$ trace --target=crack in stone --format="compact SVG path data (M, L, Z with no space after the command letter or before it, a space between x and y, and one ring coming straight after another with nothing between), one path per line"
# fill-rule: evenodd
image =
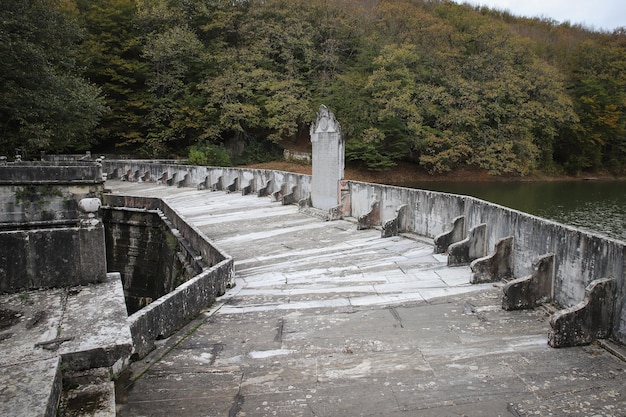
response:
M397 322L400 328L404 328L403 323L402 325L402 320L398 312L395 307L389 307L388 309L390 312L392 316Z
M282 340L284 328L284 320L282 317L279 321L276 334L274 338L274 341L277 342L282 343Z

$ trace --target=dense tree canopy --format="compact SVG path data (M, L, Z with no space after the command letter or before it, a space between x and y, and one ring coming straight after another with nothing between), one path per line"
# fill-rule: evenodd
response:
M0 101L0 152L11 157L16 152L31 156L41 150L59 150L88 149L93 143L90 133L106 110L101 95L100 88L84 80L79 73L76 63L77 44L82 34L80 28L70 16L71 6L52 0L3 0L0 4Z
M4 150L26 142L31 149L62 150L85 148L95 142L98 149L155 156L187 155L191 148L194 157L207 163L225 161L224 148L235 149L250 160L259 158L268 144L283 144L305 135L320 103L333 108L347 138L346 157L374 170L387 169L401 160L413 161L434 174L472 165L494 174L525 175L538 171L576 173L607 168L616 173L626 174L626 34L623 29L608 33L541 19L520 18L501 11L438 0L76 0L10 0L1 4L3 53L0 116ZM104 112L102 96L111 112Z

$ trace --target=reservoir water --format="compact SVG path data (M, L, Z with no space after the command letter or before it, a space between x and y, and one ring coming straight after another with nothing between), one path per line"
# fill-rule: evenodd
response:
M422 182L410 185L411 187L472 196L504 206L569 225L626 242L626 181L588 180L590 181L553 181L485 182Z

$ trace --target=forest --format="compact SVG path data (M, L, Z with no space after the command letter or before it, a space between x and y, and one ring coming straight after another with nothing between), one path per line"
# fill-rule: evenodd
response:
M327 105L340 121L346 142L346 159L370 170L386 170L401 162L410 162L436 175L472 166L493 175L524 176L536 174L569 175L600 171L626 175L626 27L609 32L549 19L514 16L507 12L443 0L1 0L0 11L0 153L11 158L18 152L26 158L37 158L41 151L51 153L93 151L153 158L187 158L195 164L219 165L250 164L275 158L277 150L304 139L321 103Z

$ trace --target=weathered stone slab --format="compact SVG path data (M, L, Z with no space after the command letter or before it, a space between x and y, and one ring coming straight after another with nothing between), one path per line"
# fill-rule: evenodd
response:
M504 310L516 310L533 308L543 303L552 301L553 297L554 271L555 254L547 254L536 259L533 263L533 273L526 277L516 279L509 282L503 287L503 297L502 304Z
M121 366L127 363L132 349L132 340L128 326L122 286L119 274L110 274L106 283L62 289L42 290L4 295L0 298L3 320L0 332L0 384L2 397L0 403L0 416L55 416L61 390L61 362L63 370L84 369L103 366L107 368L107 374L119 371Z
M0 365L0 415L15 417L56 417L59 400L62 388L61 367L60 358L56 356L48 359L4 365Z
M606 278L593 281L585 289L584 300L574 306L556 312L550 319L551 328L548 337L549 345L556 348L584 345L592 342L597 339L606 338L611 334L613 311L615 279Z
M70 339L60 345L58 352L63 358L63 364L67 369L78 370L105 367L111 368L128 362L132 349L132 339L129 327L127 323L127 316L121 279L119 273L109 273L107 282L97 285L75 287L68 292L63 320L57 336L62 339L66 338Z
M3 295L1 299L4 315L14 316L11 326L4 326L0 332L0 365L63 356L65 367L71 369L85 369L93 367L110 367L120 360L126 360L130 356L132 341L128 324L122 284L118 273L109 274L105 283L61 289L31 291L18 294Z
M498 241L494 246L494 252L490 255L472 261L470 265L472 272L470 283L475 284L479 283L492 282L511 279L513 275L513 237L506 237Z
M65 291L61 289L32 291L17 294L7 294L0 296L0 309L2 317L2 327L0 331L0 366L5 366L9 364L50 359L57 356L50 341L58 338L58 330L62 323L65 295Z

